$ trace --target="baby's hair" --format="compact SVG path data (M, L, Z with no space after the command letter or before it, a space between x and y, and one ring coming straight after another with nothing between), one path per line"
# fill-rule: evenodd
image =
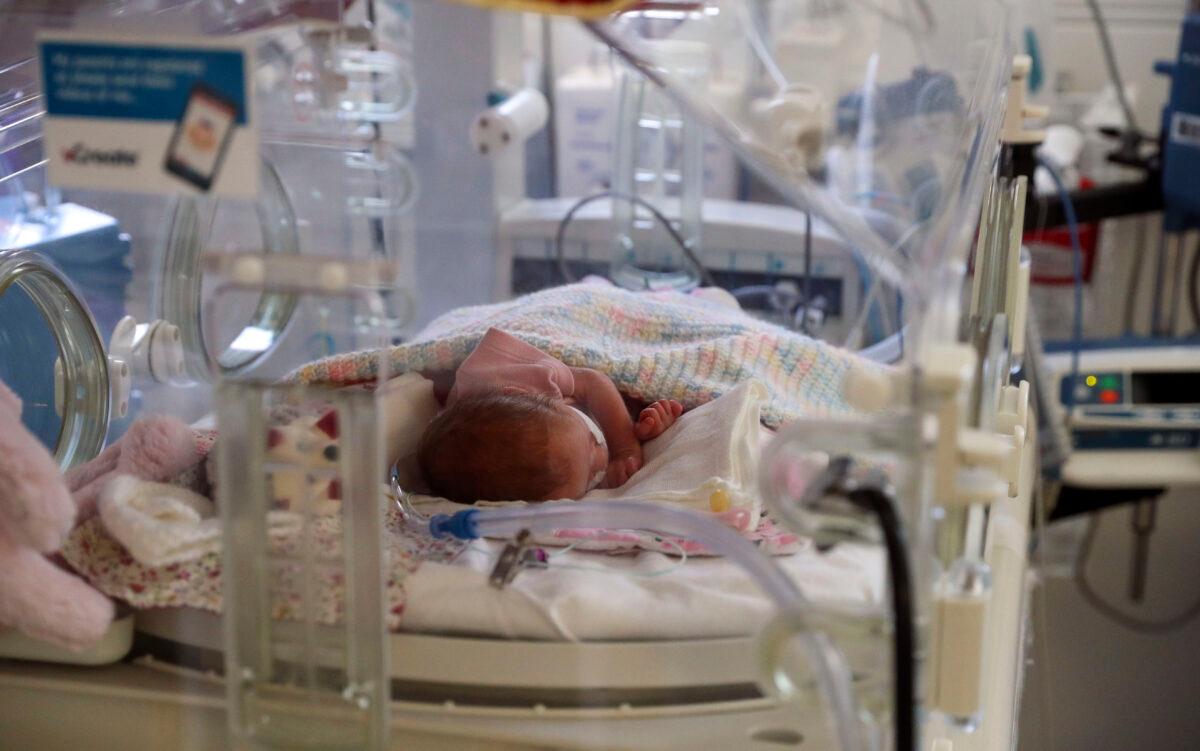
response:
M566 464L555 462L551 438L553 422L562 418L553 398L545 395L493 391L470 395L460 399L440 413L425 430L418 449L419 466L434 493L451 500L469 503L479 500L544 500L569 479Z

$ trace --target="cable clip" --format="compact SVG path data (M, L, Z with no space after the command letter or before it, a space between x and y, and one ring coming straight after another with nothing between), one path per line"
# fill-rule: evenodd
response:
M544 568L548 558L544 550L540 548L530 547L528 541L530 534L528 529L523 529L517 535L512 542L508 543L502 551L497 562L489 575L489 584L496 589L502 589L513 581L522 568L539 567Z

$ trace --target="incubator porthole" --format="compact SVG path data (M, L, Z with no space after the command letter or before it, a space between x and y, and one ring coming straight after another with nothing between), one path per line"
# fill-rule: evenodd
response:
M110 416L109 377L104 346L95 324L77 292L52 262L31 250L0 251L0 319L18 324L0 327L0 378L23 399L22 421L53 453L59 466L65 469L91 459L103 448Z
M214 374L227 375L244 372L260 364L277 345L296 311L297 301L293 295L274 293L225 297L231 306L228 314L223 310L218 320L219 331L206 328L203 304L212 283L198 270L201 253L225 248L268 254L299 254L296 216L277 171L271 163L263 159L261 195L251 211L249 205L190 197L179 198L171 217L159 297L160 317L178 326L184 346L187 376L194 381L210 381Z

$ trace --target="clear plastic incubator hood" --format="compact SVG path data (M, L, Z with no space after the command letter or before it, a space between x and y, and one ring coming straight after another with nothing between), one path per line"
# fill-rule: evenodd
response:
M0 514L0 556L29 554L13 579L54 594L69 581L92 612L52 625L33 601L19 618L0 610L0 735L16 747L343 748L914 749L944 740L954 748L1009 748L1019 693L1029 490L1028 389L1017 374L1028 266L1012 242L1022 184L995 177L1012 67L1006 3L939 0L791 0L619 3L555 0L145 0L54 3L20 0L0 6L0 379L20 400L20 447L51 454L79 511L71 533L31 554L8 515ZM574 384L592 377L617 388L637 422L647 404L674 399L683 412L636 446L636 471L570 500L438 497L424 439L461 365L493 328L558 361L576 382L556 381L550 404L581 409L592 450L624 447ZM973 247L976 289L964 289Z
M918 306L960 276L977 220L979 203L995 152L1012 55L1006 40L1007 6L1002 2L962 3L915 0L890 3L815 0L791 2L647 3L588 24L592 32L647 79L659 85L685 114L708 124L789 203L826 221L891 286L910 292Z

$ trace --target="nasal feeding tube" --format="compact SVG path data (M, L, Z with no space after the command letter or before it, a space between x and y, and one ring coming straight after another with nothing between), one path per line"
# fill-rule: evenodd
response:
M615 500L602 502L580 502L532 507L493 509L470 508L452 515L438 514L429 520L428 528L433 537L469 539L512 536L523 530L546 532L570 527L650 529L692 539L721 554L742 568L793 622L803 623L812 606L789 577L736 532L716 521L689 510L634 501ZM842 751L852 751L863 748L851 673L843 657L826 635L808 628L801 628L797 633L812 669L819 692L827 699L832 732ZM781 687L781 681L776 677L776 687Z

